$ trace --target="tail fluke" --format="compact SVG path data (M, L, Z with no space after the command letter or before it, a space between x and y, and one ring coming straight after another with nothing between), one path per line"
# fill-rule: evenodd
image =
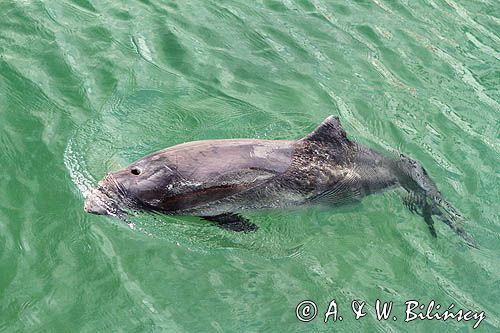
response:
M399 179L401 185L408 193L403 202L411 211L422 216L427 224L432 235L437 236L434 227L433 215L437 217L446 224L470 246L476 248L480 247L473 237L468 234L463 227L464 220L461 214L447 201L443 197L430 177L420 163L405 156L406 155L400 154L400 159L397 163Z

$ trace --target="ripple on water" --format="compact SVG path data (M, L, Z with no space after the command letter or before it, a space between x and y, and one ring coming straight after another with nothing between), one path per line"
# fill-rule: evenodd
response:
M187 257L191 251L204 259L191 262L181 255L168 257L169 275L184 271L191 279L206 279L209 288L200 294L210 300L198 304L229 305L231 320L210 322L215 329L252 328L270 318L283 318L301 297L335 297L345 305L353 299L372 301L381 296L400 304L413 297L427 297L487 311L491 319L498 311L494 306L497 293L495 283L500 275L497 258L499 229L497 208L498 120L499 105L495 71L499 59L493 2L415 1L401 3L382 0L336 3L314 0L310 1L278 1L253 4L242 2L170 3L149 1L132 4L127 12L107 4L47 5L47 11L63 30L53 27L42 35L57 42L60 49L96 57L93 64L58 55L44 66L50 77L35 77L46 89L50 98L65 106L64 88L53 84L52 75L72 85L85 81L75 97L68 99L72 112L79 104L95 110L93 119L81 125L68 142L64 161L79 192L84 196L105 173L122 167L147 153L185 141L246 136L267 139L292 139L300 137L330 113L339 115L350 136L374 147L403 151L422 161L446 197L463 211L469 222L466 227L484 247L473 252L459 244L456 236L444 225L437 226L438 239L431 238L420 217L409 214L397 195L371 197L353 211L346 210L248 213L261 229L255 234L236 234L221 230L196 218L139 214L131 217L135 228L129 235L177 245ZM164 302L147 288L155 284L134 278L110 237L95 224L90 231L138 309L151 316L150 322L181 327L172 317L183 304ZM380 322L372 317L345 327L366 330L397 331L410 327L391 322ZM85 40L72 39L83 26L87 37L101 36L94 47L85 47ZM158 287L169 296L188 295L193 287L181 282L171 294ZM205 272L203 264L214 252L221 261ZM15 135L0 132L0 144L15 145ZM9 31L6 41L25 40L29 34ZM110 81L84 78L101 64L99 72ZM108 10L120 21L104 22ZM105 223L121 223L109 218L91 217ZM486 326L499 328L498 320L494 317ZM104 25L107 29L91 29L88 25ZM13 149L5 149L7 158L17 152ZM465 327L461 323L453 323L451 330ZM329 326L306 326L321 331ZM93 97L97 87L101 99ZM99 101L109 94L102 107ZM10 52L9 62L17 57ZM103 317L108 324L114 319Z

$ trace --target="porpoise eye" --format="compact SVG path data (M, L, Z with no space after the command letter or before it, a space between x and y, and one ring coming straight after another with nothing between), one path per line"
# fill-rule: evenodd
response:
M137 168L135 168L131 170L131 173L134 175L139 175L141 172L141 170Z

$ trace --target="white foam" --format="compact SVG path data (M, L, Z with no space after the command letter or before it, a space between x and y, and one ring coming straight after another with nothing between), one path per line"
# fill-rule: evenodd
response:
M64 163L69 172L70 175L73 182L77 187L85 199L92 193L93 186L96 182L94 178L89 174L85 166L84 158L78 154L74 148L74 141L72 137L68 142L68 144L65 150L64 159Z

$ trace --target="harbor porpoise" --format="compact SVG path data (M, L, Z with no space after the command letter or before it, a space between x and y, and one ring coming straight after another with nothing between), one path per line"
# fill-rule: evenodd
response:
M393 188L403 188L403 203L412 211L422 216L433 236L436 236L433 215L443 221L470 245L477 248L477 242L462 228L460 214L441 194L434 183L420 163L402 154L388 156L348 139L337 117L329 116L312 133L297 141L278 140L232 139L197 141L185 143L164 149L141 158L120 171L110 173L103 178L85 201L85 211L95 214L120 216L131 210L151 211L171 215L187 215L198 216L226 229L237 231L253 231L257 226L241 215L244 211L274 208L284 208L307 204L324 204L336 206L358 202L365 196Z

